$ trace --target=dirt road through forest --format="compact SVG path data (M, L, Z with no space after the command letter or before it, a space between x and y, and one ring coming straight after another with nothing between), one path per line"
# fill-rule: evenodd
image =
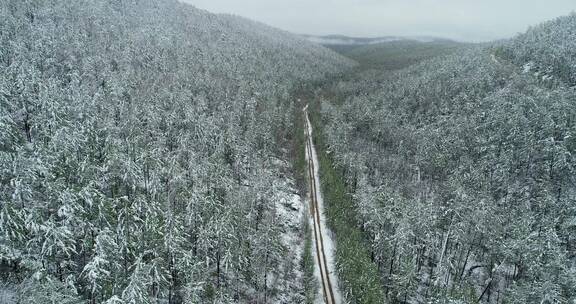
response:
M323 303L332 304L337 304L342 303L336 276L334 258L335 249L331 234L326 225L326 221L324 217L324 206L321 191L319 173L318 159L312 137L312 128L308 114L308 105L303 109L304 113L306 140L306 158L308 166L309 196L310 223L313 228L314 238L314 242L315 268L315 273L321 284L321 291Z

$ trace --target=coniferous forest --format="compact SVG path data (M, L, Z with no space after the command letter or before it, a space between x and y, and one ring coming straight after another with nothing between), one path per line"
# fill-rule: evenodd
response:
M351 61L286 33L238 17L213 15L174 1L107 1L8 1L0 2L0 230L0 250L2 286L16 303L146 303L160 301L169 303L232 302L264 297L264 275L278 271L284 257L273 203L281 193L282 169L276 160L286 158L282 146L292 128L290 91L300 82L313 81L352 65Z
M402 303L570 304L576 302L576 14L569 15L535 26L514 38L487 43L462 43L445 40L384 42L358 46L322 46L297 35L234 15L214 14L174 0L5 0L0 2L0 303L132 304L147 303ZM316 275L314 220L308 221L310 193L323 192L323 211L335 262L328 265L342 297L331 302L320 292L325 283ZM315 166L312 142L318 151L319 185L307 166ZM305 123L302 108L306 107L311 125Z
M401 70L392 72L365 71L353 77L337 81L330 89L340 102L323 101L321 107L326 146L343 175L352 194L358 216L388 297L397 301L421 303L572 303L576 298L576 194L575 190L576 74L576 14L540 25L511 40L484 45L474 45L452 54L424 61Z

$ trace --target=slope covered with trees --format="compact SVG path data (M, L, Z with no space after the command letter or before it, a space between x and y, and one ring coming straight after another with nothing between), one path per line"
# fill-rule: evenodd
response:
M576 231L575 171L576 102L574 60L576 16L572 15L541 25L511 40L490 45L472 46L451 55L426 61L393 73L383 71L368 78L363 74L337 82L329 90L340 102L323 101L321 109L327 153L341 169L354 198L357 213L389 300L395 302L427 303L571 303L576 300L576 248L574 236Z
M352 66L352 62L328 50L281 31L234 16L214 15L171 0L106 0L86 1L9 0L0 2L0 287L0 299L20 303L178 303L266 301L272 297L284 257L277 226L273 200L282 176L275 159L285 157L280 147L290 135L293 106L289 94L299 82L318 80ZM293 291L293 301L298 301L298 290Z
M532 28L525 34L520 36L510 43L502 46L496 50L497 55L509 60L518 65L522 65L526 71L525 72L531 71L546 80L556 79L564 82L569 86L576 86L576 33L573 28L576 28L576 12L570 16L564 17L553 20Z

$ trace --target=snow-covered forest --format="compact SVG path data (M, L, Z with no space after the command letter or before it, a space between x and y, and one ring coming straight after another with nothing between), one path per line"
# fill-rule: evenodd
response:
M389 301L417 303L573 303L576 299L576 170L575 166L576 140L576 15L571 15L538 26L511 40L485 45L475 45L454 54L426 61L397 72L363 73L331 85L331 96L339 96L322 102L322 121L327 151L341 169L353 198L361 227L367 239Z
M534 26L515 38L490 43L468 44L444 40L421 41L397 39L364 45L332 45L329 49L296 35L233 15L213 14L175 0L0 0L0 303L130 304L231 303L399 303L576 304L576 14Z
M293 303L300 302L298 286L290 289L292 268L285 269L287 247L281 242L275 201L290 191L285 184L283 140L291 136L293 108L289 94L299 83L317 80L352 66L352 62L326 49L284 32L239 17L211 14L171 0L79 0L8 0L0 2L0 303L143 303L272 302L276 287L285 285Z

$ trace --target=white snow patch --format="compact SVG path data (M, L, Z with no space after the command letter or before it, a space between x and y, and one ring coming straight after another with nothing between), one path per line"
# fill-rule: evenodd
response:
M274 188L280 190L275 195L274 199L276 212L277 225L282 230L280 241L282 246L286 249L284 257L279 269L275 269L271 285L278 291L273 298L271 303L278 303L285 304L302 302L302 297L301 292L303 289L303 274L300 266L300 262L302 258L304 238L301 231L302 218L304 207L301 197L297 194L294 179L287 177L276 182ZM274 162L275 165L286 168L289 166L283 161L279 160Z
M495 54L491 54L491 57L492 61L498 64L500 64L499 60L498 59Z
M525 74L530 72L533 68L534 63L531 61L527 63L523 66L523 73L525 73Z
M0 285L0 303L16 303L16 293L15 289L12 288L12 286L4 285Z

